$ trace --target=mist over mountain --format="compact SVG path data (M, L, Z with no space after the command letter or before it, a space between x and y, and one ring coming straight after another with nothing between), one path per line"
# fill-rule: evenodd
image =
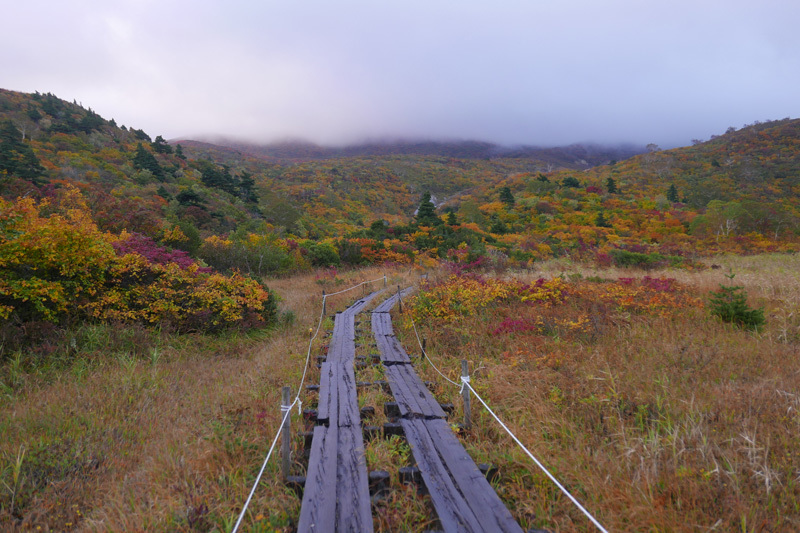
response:
M405 139L372 141L339 147L325 146L301 140L292 140L263 144L223 137L210 137L197 139L173 139L171 143L191 146L212 145L222 149L226 148L268 160L297 162L352 157L392 156L396 155L433 156L463 159L530 159L542 162L552 170L560 168L576 169L587 168L629 158L645 152L645 146L633 144L605 145L593 143L581 143L557 147L542 147L521 145L506 146L488 142L471 140L442 141L432 140L411 140Z

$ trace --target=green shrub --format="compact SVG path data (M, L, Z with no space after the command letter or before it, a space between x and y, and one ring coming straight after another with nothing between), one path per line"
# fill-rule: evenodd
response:
M730 286L720 285L720 290L711 293L709 303L711 314L718 317L725 322L734 324L742 328L757 330L765 323L765 320L763 308L755 309L748 306L746 294L743 287L739 286Z
M311 265L324 267L340 265L341 261L337 250L333 244L328 242L322 242L313 244L308 248Z

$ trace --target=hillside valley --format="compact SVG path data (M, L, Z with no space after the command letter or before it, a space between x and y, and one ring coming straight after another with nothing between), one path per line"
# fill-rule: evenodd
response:
M295 142L266 146L222 139L169 141L53 95L0 90L0 435L0 530L231 531L240 512L243 531L296 531L301 510L298 486L285 484L278 459L267 456L284 419L292 420L287 467L292 475L306 475L320 401L337 314L371 294L373 304L411 287L397 307L377 318L395 329L382 337L403 345L422 385L448 413L439 422L476 462L496 467L492 488L520 528L553 531L591 530L590 523L477 401L472 403L472 426L464 427L463 367L470 371L471 395L480 394L516 436L612 531L794 531L800 529L800 400L800 255L800 119L755 123L676 149L576 145L558 148L505 148L482 142L396 141L333 149ZM429 494L400 478L400 469L420 462L406 439L393 435L389 370L372 354L378 342L367 311L347 326L357 416L375 429L365 433L363 466L386 480L380 496L363 500L376 532L437 530L442 523ZM287 408L284 385L304 403ZM242 510L253 486L250 509Z

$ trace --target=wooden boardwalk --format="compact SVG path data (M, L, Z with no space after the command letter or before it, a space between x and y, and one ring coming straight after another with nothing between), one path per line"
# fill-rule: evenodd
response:
M389 312L403 294L388 299L372 312L372 328L391 390L400 409L402 427L438 516L444 532L510 532L521 533L522 531L489 483L460 443L445 419L444 411L414 371L408 355L394 336Z
M359 301L343 312L337 314L326 360L321 366L321 375L319 391L318 424L314 431L298 528L302 532L373 532L373 526L369 488L354 370L355 346L355 317L379 292L375 292Z

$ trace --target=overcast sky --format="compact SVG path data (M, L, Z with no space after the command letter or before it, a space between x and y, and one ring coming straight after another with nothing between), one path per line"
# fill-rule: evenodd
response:
M379 0L357 1L331 0L10 0L3 3L0 37L0 87L12 90L50 92L62 98L78 101L109 119L169 138L216 134L263 140L302 138L320 143L340 145L369 138L400 137L486 140L503 144L557 145L583 141L653 143L669 148L752 122L800 116L800 3L796 0L481 0Z

